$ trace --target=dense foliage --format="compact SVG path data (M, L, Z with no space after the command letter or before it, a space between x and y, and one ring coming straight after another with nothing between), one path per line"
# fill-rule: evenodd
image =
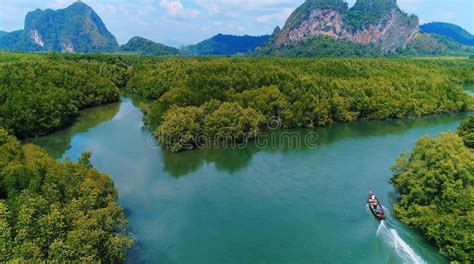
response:
M121 52L129 52L134 54L143 55L166 56L175 55L179 54L179 50L175 48L171 47L165 45L160 43L156 43L150 40L144 38L138 37L132 37L126 44L121 46L120 49Z
M165 122L162 123L156 132L160 143L163 147L176 152L178 151L191 149L195 147L209 147L213 144L226 143L236 143L255 138L258 134L262 125L265 120L265 116L250 108L244 108L237 103L229 102L221 103L218 101L210 101L198 107L177 107L165 113L164 118Z
M378 119L399 118L472 109L472 100L456 82L462 82L474 79L474 64L468 60L397 60L375 59L333 59L311 60L302 59L238 58L230 59L218 58L168 59L142 66L129 81L127 90L153 100L146 108L149 120L152 124L162 123L156 134L161 142L181 137L189 138L189 134L215 134L212 130L199 121L202 114L204 104L212 101L217 105L227 102L236 103L244 109L253 110L267 119L274 119L281 122L280 126L289 128L321 126L335 122L345 122L357 119ZM164 143L165 147L177 151L182 149ZM234 118L233 112L228 112L228 118ZM191 119L196 125L190 126ZM239 132L247 133L248 129Z
M111 65L96 61L80 61L76 62L43 58L36 60L32 55L28 61L8 62L0 63L0 126L6 129L13 134L21 138L48 133L73 121L80 109L112 102L119 101L119 92L117 86L125 86L127 79L127 70L116 65Z
M23 145L12 136L8 135L5 130L0 129L0 263L8 260L34 262L48 261L65 262L93 262L116 263L124 261L126 248L131 245L131 241L124 232L127 223L124 216L122 208L115 203L119 197L110 178L92 168L89 162L89 154L84 154L77 163L66 161L62 164L51 158L35 145Z
M348 40L340 39L335 39L323 36L314 36L303 41L295 42L282 46L275 45L275 40L271 38L269 45L265 45L258 48L250 55L257 56L269 56L301 58L310 57L390 57L413 56L433 56L450 55L463 56L474 53L474 48L469 46L465 46L447 38L441 36L428 34L418 34L418 36L404 48L401 48L384 54L381 50L372 45L366 45L354 43Z
M474 117L459 128L461 137L453 133L446 133L434 138L424 137L418 141L411 154L403 154L394 166L394 176L392 181L400 193L400 202L394 206L394 213L405 223L418 229L429 239L435 242L445 256L452 260L467 263L474 263L474 155L472 142L474 127Z
M254 50L258 47L267 42L270 37L269 35L257 36L240 36L217 34L219 35L214 36L195 45L183 47L181 51L183 55L194 56L219 55L222 56L232 55L242 53L246 53Z
M459 135L462 139L464 143L467 147L472 148L474 149L474 117L472 117L467 121L465 122L459 127L458 132Z
M384 55L382 51L374 47L361 44L357 44L347 40L341 39L336 39L324 36L314 36L303 41L295 42L282 46L275 45L271 43L258 48L256 50L252 55L261 56L294 57L292 58L317 57L380 57Z
M469 45L474 46L474 36L467 31L461 27L453 24L440 22L431 22L433 23L428 23L420 26L420 31L427 33L432 33L446 37L447 37L465 45Z

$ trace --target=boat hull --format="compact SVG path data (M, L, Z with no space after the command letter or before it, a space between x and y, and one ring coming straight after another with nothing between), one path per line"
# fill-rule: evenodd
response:
M377 207L375 208L374 207L370 202L370 198L372 194L373 193L369 193L368 203L369 207L369 208L371 212L377 219L381 220L385 220L385 213L381 204L379 200L376 197L375 199L377 203ZM381 208L378 213L377 213L376 209L377 208Z
M369 205L370 210L371 212L374 216L376 218L380 220L385 220L385 215L381 216L382 215L378 215L372 207L372 206ZM380 207L380 202L379 205Z

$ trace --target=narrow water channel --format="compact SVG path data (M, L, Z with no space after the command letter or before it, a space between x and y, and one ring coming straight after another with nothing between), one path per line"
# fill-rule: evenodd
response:
M86 110L76 124L70 128L32 141L42 146L59 160L69 157L75 160L84 151L93 151L92 164L112 177L119 191L121 204L125 209L130 229L136 240L135 247L129 251L128 262L203 263L254 263L269 262L292 263L389 263L416 262L442 263L447 261L440 256L435 248L390 216L386 222L381 224L366 209L367 189L371 188L377 193L384 206L390 209L396 195L389 181L391 174L390 167L404 150L410 150L420 137L454 130L468 115L448 115L392 121L356 122L349 124L339 124L319 129L288 130L271 132L265 141L254 142L238 149L196 150L178 154L169 153L158 148L151 139L149 130L143 127L142 114L130 98L122 98L122 103ZM307 138L311 141L298 141Z

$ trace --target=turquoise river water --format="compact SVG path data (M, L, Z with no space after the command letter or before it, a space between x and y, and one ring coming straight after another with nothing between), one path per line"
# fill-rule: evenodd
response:
M129 230L135 239L135 245L128 253L127 262L174 263L433 263L447 262L434 247L390 215L385 222L380 223L368 211L366 206L367 190L372 188L389 211L397 196L389 180L392 175L390 167L404 150L410 150L420 137L454 130L468 115L449 115L393 121L358 122L335 125L320 129L284 130L273 131L261 140L250 143L246 147L205 150L197 150L176 154L161 150L151 139L149 130L143 125L141 112L131 99L123 97L121 103L85 110L76 124L65 130L31 141L42 146L52 155L59 159L69 157L74 160L84 151L93 151L92 162L94 166L112 177L119 192L121 204L129 221Z

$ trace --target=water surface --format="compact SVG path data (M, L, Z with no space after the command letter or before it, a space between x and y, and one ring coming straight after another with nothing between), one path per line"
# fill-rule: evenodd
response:
M157 148L150 139L150 132L143 127L142 114L130 99L123 98L119 111L111 110L112 119L108 118L99 123L92 121L82 129L66 132L59 132L34 141L59 158L71 157L74 161L84 151L93 151L92 164L112 177L119 191L121 205L125 208L131 233L135 236L136 245L128 254L128 262L203 263L398 263L409 261L437 263L446 262L429 243L391 217L382 225L366 210L367 188L373 188L387 209L397 197L389 181L391 174L390 167L404 150L410 150L421 136L454 130L468 115L450 115L404 120L340 124L318 129L275 131L266 136L271 140L261 146L251 144L241 149L196 150L178 154L170 153ZM302 138L316 134L316 147L282 140L289 132ZM83 118L83 124L89 123Z
M468 83L470 84L465 84L464 87L465 91L472 96L474 96L474 83Z

